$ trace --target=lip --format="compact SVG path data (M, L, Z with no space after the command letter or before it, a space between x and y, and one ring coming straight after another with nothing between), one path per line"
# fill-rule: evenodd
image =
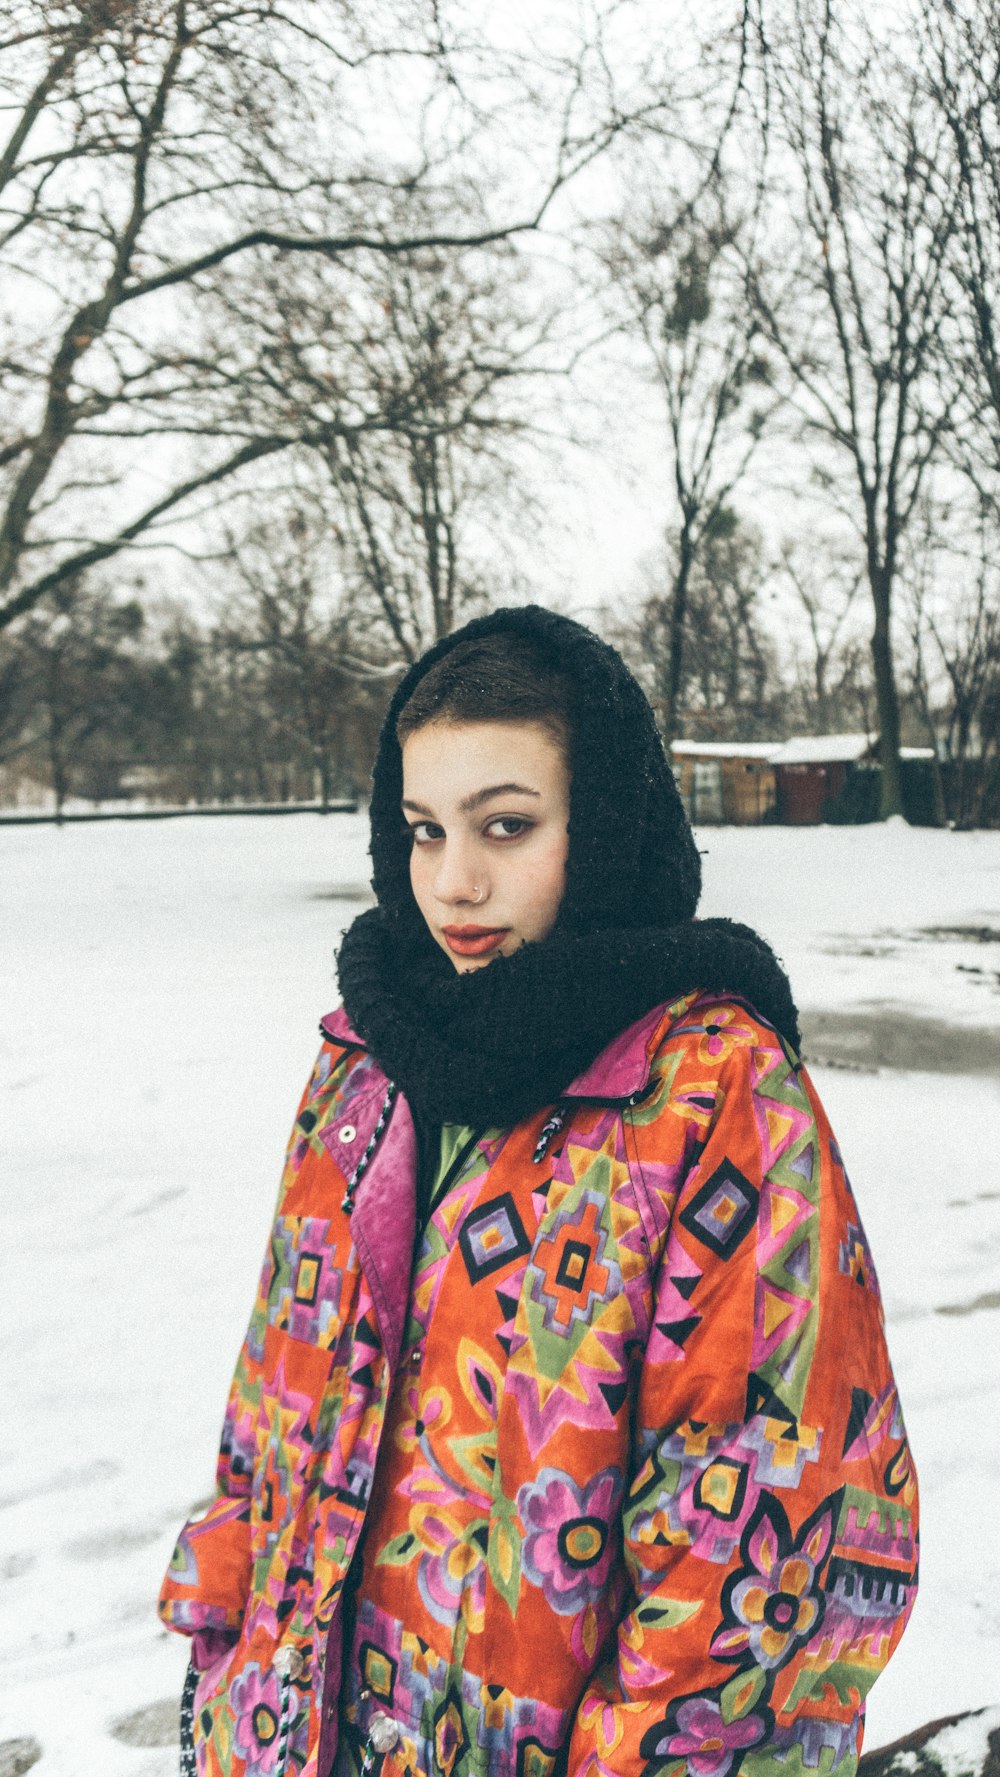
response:
M442 928L442 933L450 950L455 954L465 956L485 955L500 946L511 928L491 928L469 925Z

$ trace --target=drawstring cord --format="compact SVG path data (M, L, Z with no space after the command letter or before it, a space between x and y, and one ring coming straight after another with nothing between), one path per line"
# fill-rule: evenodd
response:
M548 1147L553 1139L562 1129L566 1120L567 1112L567 1106L558 1106L549 1117L542 1129L532 1157L533 1164L538 1165L544 1160Z
M395 1748L400 1738L400 1727L384 1710L375 1709L369 1722L359 1777L370 1777L377 1759L384 1762L385 1755ZM371 1701L371 1692L366 1688L360 1694L359 1703L364 1704Z
M278 1648L273 1658L273 1668L278 1676L280 1705L276 1757L274 1769L275 1777L282 1777L287 1765L289 1739L296 1712L291 1706L294 1701L293 1684L301 1675L305 1666L304 1656L299 1649L286 1644ZM199 1777L194 1741L194 1703L196 1690L201 1674L191 1661L185 1678L180 1707L180 1777Z
M553 1140L563 1129L570 1113L571 1105L568 1101L557 1105L543 1126L532 1156L533 1164L541 1164ZM657 1087L655 1078L623 1098L594 1098L589 1102L620 1107L622 1111L634 1108L651 1094Z
M377 1121L365 1150L350 1176L341 1207L348 1216L352 1213L357 1188L368 1167L389 1118L398 1090L394 1082L389 1082L385 1098ZM533 1164L538 1165L542 1163L553 1140L562 1131L569 1113L569 1104L557 1105L543 1126L532 1156ZM649 1094L650 1085L628 1096L623 1103L632 1108Z
M279 1677L280 1689L280 1715L275 1769L276 1777L280 1777L286 1768L289 1735L293 1724L293 1713L290 1707L293 1681L301 1675L305 1663L302 1653L295 1647L285 1644L277 1649L272 1664Z
M200 1674L191 1660L187 1670L182 1693L180 1709L180 1777L198 1777L196 1755L194 1745L194 1698Z
M387 1123L398 1089L393 1082L389 1082L385 1098L377 1121L365 1150L350 1176L341 1207L349 1217L353 1210L355 1193L362 1177L367 1169L379 1140Z

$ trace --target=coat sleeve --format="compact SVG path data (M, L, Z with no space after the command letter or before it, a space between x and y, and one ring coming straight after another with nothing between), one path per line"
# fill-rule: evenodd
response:
M249 1596L252 1566L250 1517L267 1309L274 1262L269 1239L245 1340L241 1347L227 1401L216 1469L214 1497L208 1507L188 1520L179 1536L160 1591L158 1607L161 1620L171 1629L194 1638L194 1663L201 1668L239 1634ZM300 1102L287 1153L278 1208L305 1140L303 1113L331 1074L330 1052L324 1047Z
M259 1400L260 1360L271 1266L270 1254L263 1267L247 1335L242 1346L227 1401L217 1466L215 1495L208 1507L190 1518L180 1532L159 1594L159 1615L168 1628L197 1638L196 1665L206 1665L216 1650L216 1638L234 1639L241 1627L250 1585L251 1567L250 1520L254 1441L255 1401Z
M673 1204L639 1388L632 1477L623 1516L624 1555L631 1583L630 1606L578 1709L569 1745L568 1777L726 1777L740 1769L754 1777L853 1772L860 1748L866 1693L896 1646L912 1605L916 1582L916 1486L886 1347L877 1281L853 1196L819 1100L806 1073L754 1019L723 1029L724 1060L702 1068L695 1102L715 1101L703 1145ZM712 1038L701 1035L701 1060L712 1063Z

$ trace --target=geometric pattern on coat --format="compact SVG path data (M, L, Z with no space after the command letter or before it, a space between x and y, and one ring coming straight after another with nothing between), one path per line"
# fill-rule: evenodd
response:
M877 1283L854 1196L812 1081L777 1034L740 1000L692 994L652 1013L615 1044L613 1078L601 1056L566 1093L563 1123L539 1165L533 1158L552 1107L483 1146L469 1176L437 1206L420 1244L410 1289L415 1147L408 1108L400 1095L385 1118L387 1080L338 1015L299 1109L251 1325L229 1397L213 1507L182 1534L160 1601L165 1622L206 1639L193 1721L199 1769L209 1777L276 1777L279 1744L288 1770L327 1777L343 1718L340 1769L349 1769L377 1704L397 1725L380 1777L548 1777L558 1766L576 1777L722 1777L854 1772L867 1693L897 1643L912 1604L917 1570L917 1490L885 1344ZM342 1590L363 1528L357 1608L343 1648ZM383 1128L349 1214L342 1206L347 1180L382 1117Z

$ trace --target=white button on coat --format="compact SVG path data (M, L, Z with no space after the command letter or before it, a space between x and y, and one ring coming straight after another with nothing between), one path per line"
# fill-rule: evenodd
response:
M356 1138L357 1130L355 1126L351 1124L345 1124L340 1129L338 1138L340 1142L345 1144L353 1142Z
M305 1662L300 1650L286 1644L276 1650L273 1660L273 1666L281 1678L286 1678L293 1681L299 1677L304 1669Z
M374 1718L369 1729L369 1740L375 1753L386 1753L392 1750L399 1740L400 1731L397 1723L382 1713L377 1713Z

